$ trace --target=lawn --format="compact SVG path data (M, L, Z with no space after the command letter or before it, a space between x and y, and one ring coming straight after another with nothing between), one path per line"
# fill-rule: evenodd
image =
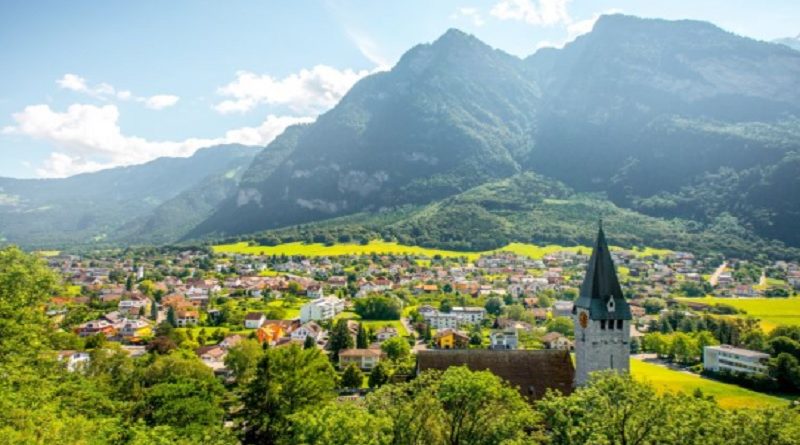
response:
M697 375L677 371L632 358L630 362L632 375L639 380L649 383L660 392L682 392L690 395L697 387L706 395L713 396L722 407L729 408L745 408L786 406L789 402L785 399L752 391L741 387L704 378Z
M283 300L274 300L267 303L267 307L280 308L285 309L284 319L290 320L299 318L300 314L300 309L305 302L306 301L300 301L293 303L289 303Z
M426 248L417 246L402 245L394 242L376 240L364 245L352 243L336 244L329 246L320 243L308 244L298 242L281 244L274 246L252 246L245 242L213 246L215 253L228 253L232 254L306 256L310 257L352 255L385 254L408 255L431 258L437 255L444 257L465 257L472 261L476 260L480 255L499 251L510 252L535 259L540 259L547 255L561 251L581 252L588 255L591 251L591 246L574 246L568 247L557 245L538 246L533 244L513 243L494 251L468 252ZM636 254L642 256L670 253L670 250L647 248ZM612 247L615 251L621 248Z
M410 335L408 331L400 320L361 320L359 315L353 312L346 311L336 315L335 320L345 319L348 320L358 320L364 327L368 327L375 331L376 331L383 327L390 326L396 328L400 336L405 336Z
M780 298L737 298L715 297L708 296L701 298L677 298L681 301L702 303L712 305L720 303L732 306L746 311L748 316L752 316L761 320L761 325L764 330L768 332L777 326L782 324L789 325L800 325L800 297Z

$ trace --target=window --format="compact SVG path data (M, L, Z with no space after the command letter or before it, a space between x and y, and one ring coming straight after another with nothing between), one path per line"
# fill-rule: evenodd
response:
M605 320L601 320L600 323L601 330L605 330L606 328L606 322Z
M622 330L623 328L623 320L617 320L617 328L618 330Z

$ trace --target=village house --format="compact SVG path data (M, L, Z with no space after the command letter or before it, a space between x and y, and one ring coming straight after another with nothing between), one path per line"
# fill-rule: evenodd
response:
M722 371L735 372L747 374L757 374L766 375L768 370L766 362L770 358L769 354L731 346L729 345L721 345L717 346L708 346L704 347L703 356L703 365L705 369L717 372Z
M344 301L336 297L327 297L311 301L301 307L300 316L300 320L303 324L308 321L319 321L331 319L344 310Z
M365 371L370 371L379 363L382 358L383 354L380 349L346 349L339 352L339 363L340 369L343 369L351 363L355 363L359 368Z
M266 319L265 315L261 312L251 312L246 314L244 321L245 328L250 329L257 329L261 327L264 323Z
M568 351L571 350L573 346L571 341L566 337L560 333L556 332L551 332L544 335L541 340L544 345L546 349L564 350Z
M90 354L86 352L70 350L63 350L58 352L58 360L66 365L66 369L70 372L74 372L83 368L88 365L91 359Z
M516 330L504 330L502 331L495 331L490 334L490 349L518 349L518 334Z
M198 324L199 320L199 314L197 310L189 310L184 309L176 311L176 323L178 327L183 327L194 326Z
M434 337L433 340L435 347L439 349L457 349L466 348L470 338L463 332L448 328L438 331Z
M398 332L396 328L387 326L379 329L376 333L376 337L379 342L382 342L391 338L398 336Z
M325 332L316 322L310 321L305 323L298 328L293 331L290 335L293 340L305 341L306 337L311 337L316 343L323 339L324 333Z

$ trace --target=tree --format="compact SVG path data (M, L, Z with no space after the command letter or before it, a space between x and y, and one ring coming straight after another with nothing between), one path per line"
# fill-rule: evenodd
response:
M264 354L264 351L257 340L249 339L244 339L230 348L224 360L225 366L230 369L239 384L247 383L255 373L256 367L261 358Z
M526 442L536 436L538 417L530 408L517 389L511 387L489 371L474 372L463 366L449 367L442 375L435 390L436 398L441 408L441 414L445 443L454 444L494 444L513 441Z
M346 388L360 388L363 381L363 375L361 371L358 366L354 363L350 363L345 369L342 375L341 382L341 387Z
M238 416L243 442L274 444L285 435L291 424L290 416L307 408L316 407L325 402L333 399L336 377L335 372L330 363L317 348L302 349L294 345L286 347L269 349L259 361L254 377L248 384L242 398L242 408Z
M502 311L503 305L503 301L498 297L491 297L486 301L485 306L487 313L495 315L500 315Z
M390 360L397 361L407 358L410 354L410 346L407 340L401 337L394 337L384 341L381 345L381 349L387 356Z
M354 342L348 326L347 320L341 319L336 322L328 343L328 349L332 352L331 357L334 362L338 361L338 355L341 350L353 348Z
M688 335L682 332L674 333L671 344L671 356L675 358L679 363L689 364L697 361L699 354L696 341Z
M359 323L357 335L356 340L356 348L363 349L368 348L368 344L369 342L367 333L364 328L363 324Z
M303 349L316 348L317 344L316 340L311 336L306 336L305 341L304 339Z
M547 322L546 327L548 332L557 332L563 335L568 336L573 336L574 332L574 324L572 319L568 317L557 317L552 319Z
M445 299L441 301L439 310L444 313L448 313L452 311L452 304L449 299Z
M364 319L375 320L400 320L402 313L402 304L395 296L373 295L365 298L360 298L356 300L354 309L356 313Z
M800 390L800 361L792 355L786 352L782 352L775 358L771 360L770 367L770 374L777 380L780 387L789 389Z
M654 389L648 385L636 382L630 376L608 372L592 374L589 384L579 388L568 398L550 392L538 403L537 407L548 421L551 442L563 444L603 443L612 444L628 444L651 443L644 441L649 437L657 437L665 421L666 410L664 405L660 403Z
M644 300L643 306L647 314L657 314L666 307L666 303L663 299L654 297L649 297Z
M385 384L389 381L389 370L384 362L380 362L376 365L375 365L369 375L368 384L370 388L374 388L379 387Z
M166 320L169 325L173 327L177 327L177 319L176 312L173 306L169 306L167 311L167 315Z
M291 426L291 434L285 443L329 445L352 445L356 444L375 445L389 445L395 443L390 440L391 420L384 413L372 413L363 407L352 403L344 402L332 402L319 407L314 407L290 416Z
M157 302L153 301L151 304L150 309L150 319L154 321L156 321L158 317L158 310L159 306Z

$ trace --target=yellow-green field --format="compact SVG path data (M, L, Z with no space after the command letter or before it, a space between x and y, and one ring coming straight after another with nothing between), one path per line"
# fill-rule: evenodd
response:
M473 252L466 252L427 248L416 246L403 245L393 242L386 242L377 240L365 245L351 243L347 244L337 244L329 246L320 243L308 244L298 242L281 244L274 246L252 246L245 242L213 246L214 252L219 253L260 255L298 255L310 257L329 256L381 254L410 255L430 258L437 255L444 257L466 257L472 262L481 255L499 251L510 252L535 259L540 259L547 255L561 251L583 252L588 255L591 251L591 247L585 246L572 246L568 247L557 245L540 246L531 244L512 243L502 248L491 251ZM642 256L670 253L670 250L646 248L641 252L636 253ZM612 247L615 251L621 248Z
M780 298L737 298L715 297L708 296L701 298L677 298L681 301L692 302L697 302L712 305L719 303L729 305L747 312L747 316L752 316L761 320L761 327L766 331L770 331L778 325L800 325L800 297Z
M729 408L743 408L764 407L785 406L790 402L786 399L756 392L741 387L704 378L697 375L676 371L654 364L644 362L633 358L630 363L632 375L639 380L649 383L660 392L682 392L690 395L694 390L699 388L705 395L713 396L722 407Z
M38 251L33 252L42 257L54 257L59 255L61 251L55 250L42 250Z

